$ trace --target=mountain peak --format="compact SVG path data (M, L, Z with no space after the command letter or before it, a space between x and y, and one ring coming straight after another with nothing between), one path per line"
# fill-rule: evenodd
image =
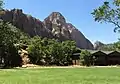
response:
M59 12L53 12L50 14L54 14L62 16L63 15Z
M55 21L53 22L57 21L55 22L59 21L58 22L66 23L66 21L63 15L59 12L53 12L44 20L48 19L52 22Z

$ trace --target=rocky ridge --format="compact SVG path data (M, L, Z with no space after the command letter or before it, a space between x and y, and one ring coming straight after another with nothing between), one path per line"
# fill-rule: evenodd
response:
M0 19L2 19L3 20L11 23L18 28L19 28L26 33L27 33L31 36L33 36L38 35L42 37L55 38L61 40L59 41L70 40L74 40L76 43L77 47L84 49L93 49L93 46L91 42L86 38L85 37L77 28L70 23L67 23L64 17L61 13L57 12L55 12L51 13L48 17L43 20L45 21L40 21L40 20L35 18L30 15L24 14L22 10L20 9L15 9L11 10L2 10L0 13Z

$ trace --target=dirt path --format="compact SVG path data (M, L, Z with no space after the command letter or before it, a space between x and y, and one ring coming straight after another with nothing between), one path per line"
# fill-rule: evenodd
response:
M22 68L28 68L26 69L33 68L112 68L113 67L120 68L120 66L91 66L89 67L77 65L67 66L42 66L30 64L26 64L28 65L23 65Z

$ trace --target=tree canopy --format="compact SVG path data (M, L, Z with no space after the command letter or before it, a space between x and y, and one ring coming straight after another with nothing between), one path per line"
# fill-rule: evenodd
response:
M30 44L28 46L28 50L30 59L33 64L46 65L69 65L72 60L71 59L72 54L77 50L76 46L74 41L66 41L60 42L54 39L42 38L38 37L40 36L36 36L32 38L31 37Z
M18 54L18 50L15 45L16 44L17 44L20 39L20 33L17 29L17 28L6 22L2 21L0 21L0 64L3 64L1 65L0 66L6 67L10 67L19 66L21 62L21 59L19 55Z
M113 0L110 2L106 2L108 1L104 2L104 4L96 9L94 9L93 13L92 11L93 18L94 16L95 21L102 22L100 23L104 22L107 23L105 22L110 23L111 23L115 25L114 31L116 32L117 29L120 33L120 0Z
M3 3L4 5L3 0L0 0L0 10L4 9L3 8Z

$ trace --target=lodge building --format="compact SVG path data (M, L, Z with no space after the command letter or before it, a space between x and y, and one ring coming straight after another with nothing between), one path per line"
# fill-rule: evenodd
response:
M94 50L89 50L89 51L92 55L92 57L93 55L96 59L94 63L94 65L102 66L113 65L120 65L120 51L108 51Z
M120 65L120 51L109 51L95 50L86 50L89 51L94 58L95 58L94 65L97 66L103 66L116 65ZM78 63L80 59L80 51L78 52L73 54L73 65L78 65L81 63Z

